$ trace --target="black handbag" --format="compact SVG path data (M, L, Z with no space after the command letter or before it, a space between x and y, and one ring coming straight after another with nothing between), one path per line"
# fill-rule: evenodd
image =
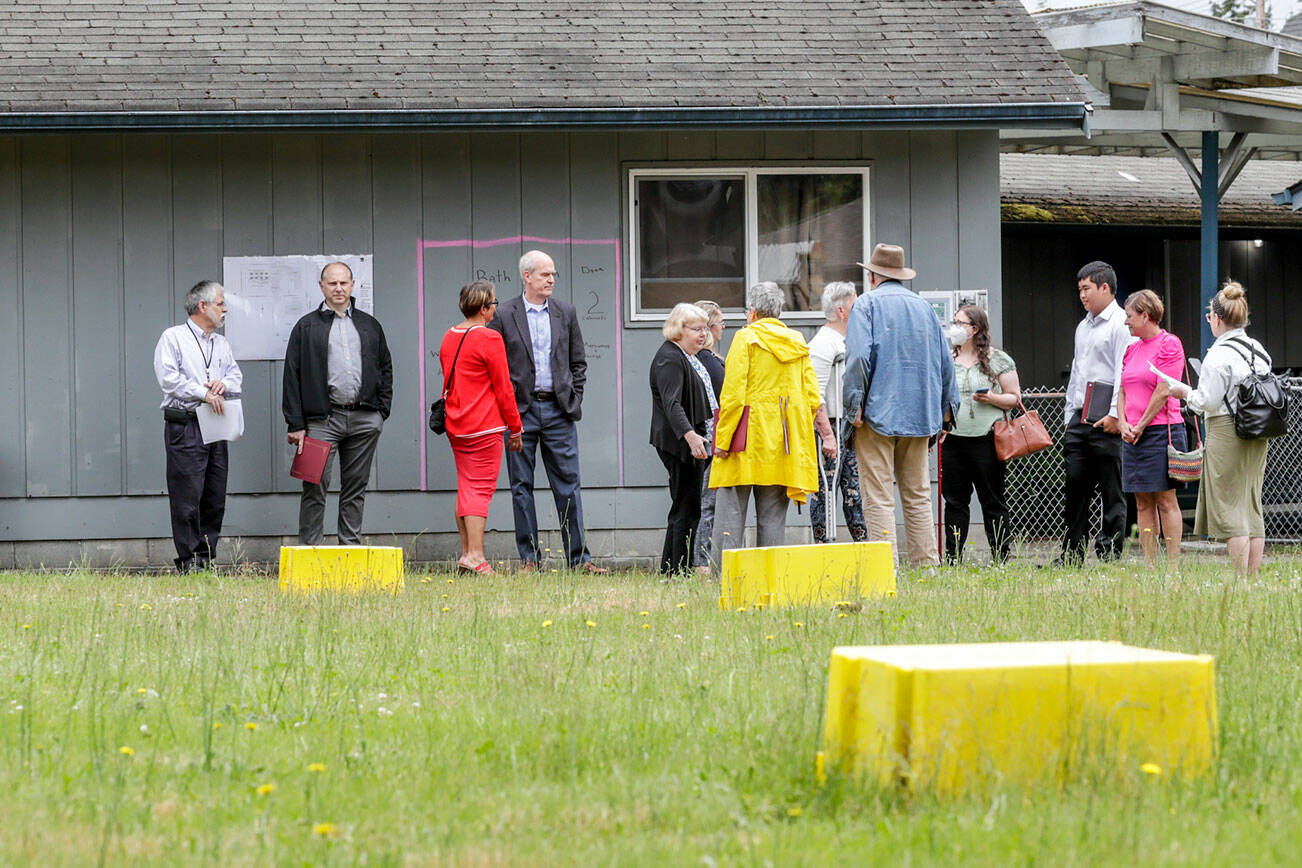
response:
M452 379L460 352L469 333L470 329L468 329L460 342L451 368L445 378L444 388L440 397L431 403L428 421L429 428L436 434L443 435L446 431L446 415L445 400L451 389Z
M1287 434L1290 397L1284 378L1268 370L1265 374L1256 374L1253 364L1254 356L1269 362L1268 358L1249 343L1235 338L1226 342L1226 346L1238 344L1248 349L1253 356L1246 355L1237 345L1232 347L1248 364L1250 373L1231 388L1227 401L1234 423L1236 435L1242 439L1273 439Z

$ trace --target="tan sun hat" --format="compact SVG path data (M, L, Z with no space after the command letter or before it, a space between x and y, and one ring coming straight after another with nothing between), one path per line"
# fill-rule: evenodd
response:
M884 277L900 280L912 280L916 275L916 271L905 266L905 255L902 247L896 245L882 244L876 244L868 263L857 263L860 267Z

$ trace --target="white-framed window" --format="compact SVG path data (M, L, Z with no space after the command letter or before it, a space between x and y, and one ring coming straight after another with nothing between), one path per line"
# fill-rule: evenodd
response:
M716 301L732 318L744 313L746 287L767 279L776 282L786 295L784 319L820 321L822 288L832 281L850 281L862 290L864 275L856 263L866 261L869 249L869 167L747 167L715 166L706 168L632 168L628 170L630 311L633 321L660 321L674 304L705 299Z

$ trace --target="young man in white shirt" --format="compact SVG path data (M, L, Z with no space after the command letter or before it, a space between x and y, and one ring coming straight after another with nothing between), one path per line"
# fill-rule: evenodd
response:
M1101 529L1095 540L1095 552L1100 561L1115 560L1121 556L1125 534L1126 502L1121 485L1121 440L1118 422L1117 395L1122 358L1133 338L1125 322L1125 313L1115 300L1116 271L1104 261L1093 261L1080 269L1077 276L1079 297L1086 314L1075 330L1074 355L1067 390L1063 451L1066 474L1063 511L1066 530L1056 565L1082 565L1090 521L1090 504L1096 489L1101 493L1103 511ZM1088 383L1108 383L1112 389L1111 405L1107 414L1092 424L1082 421Z

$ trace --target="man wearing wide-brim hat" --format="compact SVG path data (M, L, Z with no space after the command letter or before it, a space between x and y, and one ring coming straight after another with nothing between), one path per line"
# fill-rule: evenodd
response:
M856 300L847 326L843 413L855 423L854 443L860 471L861 491L869 541L896 540L894 482L898 482L904 518L909 564L937 565L940 558L934 528L928 460L928 441L958 409L959 397L953 361L933 307L901 283L915 277L916 272L906 266L904 250L897 245L877 244L868 263L857 263L867 271L871 290Z

